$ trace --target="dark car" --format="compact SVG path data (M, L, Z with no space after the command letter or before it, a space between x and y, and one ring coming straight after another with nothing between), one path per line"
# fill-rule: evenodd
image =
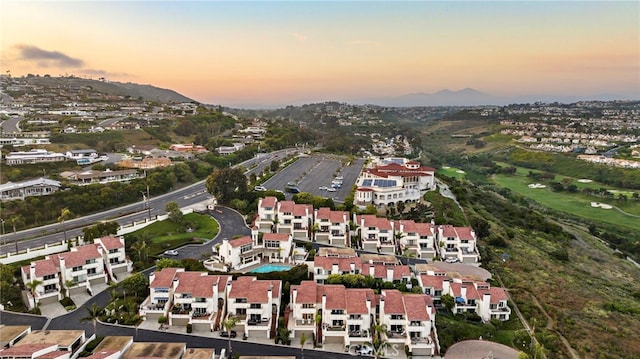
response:
M220 336L223 337L228 337L235 338L237 335L236 331L226 332L228 331L222 331L221 333L220 331Z

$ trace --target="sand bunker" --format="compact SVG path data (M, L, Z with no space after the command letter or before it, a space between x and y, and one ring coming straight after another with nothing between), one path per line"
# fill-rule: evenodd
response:
M443 166L442 169L450 169L450 167L448 166Z
M538 184L540 183L536 183L534 184L529 184L528 187L532 189L535 189L546 188L546 185Z
M614 208L610 205L602 203L596 202L591 202L591 207L598 208L598 207L604 209L611 209Z
M466 173L462 170L456 170L456 173L462 174Z
M593 181L589 179L588 179L579 179L578 182L583 183L589 183Z

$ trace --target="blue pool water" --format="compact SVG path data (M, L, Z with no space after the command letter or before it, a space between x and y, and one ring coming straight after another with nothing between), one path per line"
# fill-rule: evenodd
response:
M265 273L277 271L282 271L291 269L292 267L288 265L267 264L261 266L250 271L252 273Z

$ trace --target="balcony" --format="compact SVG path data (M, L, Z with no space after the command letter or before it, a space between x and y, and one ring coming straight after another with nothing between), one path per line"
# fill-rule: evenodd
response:
M336 332L344 332L346 328L345 327L344 325L340 326L326 326L325 330L327 331Z
M295 322L296 326L307 326L305 325L311 326L315 325L315 320L313 319L301 319L303 320L297 319Z
M210 320L212 313L194 311L194 313L192 313L191 318L195 320Z
M352 330L354 331L349 331L348 336L352 338L369 338L368 331L356 330Z
M402 331L388 331L386 334L388 339L402 339L406 338L406 333L403 329Z

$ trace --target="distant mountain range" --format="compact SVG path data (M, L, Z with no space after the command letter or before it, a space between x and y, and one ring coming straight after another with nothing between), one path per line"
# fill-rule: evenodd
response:
M554 96L550 95L540 96L532 95L522 96L504 97L491 95L471 88L467 88L457 91L453 91L446 89L433 93L415 93L394 97L370 98L351 101L351 103L360 104L371 104L383 106L396 107L435 106L463 106L486 105L505 105L517 103L550 102L571 103L579 101L598 100L608 101L615 100L636 100L640 98L626 95L610 94L603 94L591 96Z

